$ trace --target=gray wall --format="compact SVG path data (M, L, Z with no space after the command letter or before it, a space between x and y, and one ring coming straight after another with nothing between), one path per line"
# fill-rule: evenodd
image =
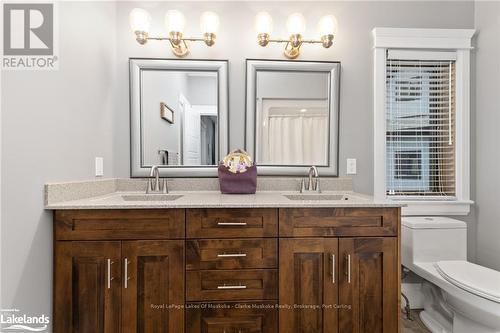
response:
M113 175L113 123L119 119L113 119L115 104L115 25L115 4L108 3L61 2L59 6L60 44L60 66L58 71L32 71L2 72L2 118L1 197L2 201L1 222L1 272L2 308L17 308L26 313L45 314L51 317L52 281L52 214L43 210L43 186L46 182L90 179L94 178L94 156L104 156L104 174L109 177ZM128 119L128 106L120 118ZM128 138L119 144L128 146Z
M52 256L52 231L51 214L43 211L42 187L45 182L87 179L93 178L94 156L105 157L105 176L129 177L129 136L128 57L174 58L167 43L152 42L140 48L128 26L128 16L131 9L138 6L148 9L153 16L153 35L163 31L163 16L166 9L177 8L183 11L188 19L188 34L198 33L198 17L205 9L219 12L221 23L217 44L211 49L200 43L193 44L191 58L230 59L230 146L234 148L243 146L245 98L245 58L282 59L282 45L258 46L253 28L254 14L267 9L274 17L276 35L284 35L285 17L295 11L303 12L308 20L307 35L312 35L318 18L328 12L335 13L339 23L339 34L334 46L328 50L309 45L303 46L301 60L337 60L342 62L340 136L340 176L345 175L345 158L358 158L358 174L354 178L355 190L366 193L373 192L372 49L371 29L376 26L430 28L474 28L474 2L423 2L320 2L316 3L306 2L202 2L198 3L134 2L107 3L60 2L60 70L55 72L2 72L2 239L2 304L3 308L16 307L28 312L51 314ZM492 110L498 81L492 80L489 86L485 81L480 92L487 92L489 101L478 102L478 110L485 110L483 115L476 115L477 126L484 126L476 143L478 163L484 169L477 169L478 187L476 192L491 190L490 199L497 198L488 177L498 177L491 166L497 166L485 150L493 145L488 140L498 140L496 127L488 131L498 110ZM488 197L478 196L479 238L481 245L477 247L481 262L498 267L498 255L490 256L490 251L495 251L495 236L488 235L490 228L498 227L498 215L487 209L499 204L488 202ZM496 62L479 40L477 57L488 62L478 65L478 80L488 76L489 70ZM487 23L476 22L479 28L492 31L492 13L485 6L475 17ZM485 42L491 43L495 37L491 32Z
M491 2L477 1L475 7L475 24L478 31L475 54L475 140L474 150L471 155L474 161L475 169L471 182L475 184L475 197L476 203L475 212L477 220L477 232L476 255L478 263L495 269L500 270L500 154L500 63L500 2Z

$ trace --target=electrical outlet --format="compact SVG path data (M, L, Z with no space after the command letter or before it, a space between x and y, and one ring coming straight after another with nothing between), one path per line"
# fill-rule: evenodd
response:
M97 177L101 177L104 175L103 158L104 157L96 157L95 160L95 176Z
M357 165L356 167L357 160L353 158L349 158L347 159L347 163L346 174L349 175L356 175L357 173Z

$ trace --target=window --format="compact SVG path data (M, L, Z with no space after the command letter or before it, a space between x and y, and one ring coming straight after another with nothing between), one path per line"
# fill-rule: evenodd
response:
M386 62L386 190L387 196L426 197L455 197L455 79L455 60L408 60L401 56L395 57L389 50ZM418 58L419 54L415 53L410 57Z
M376 198L402 201L407 206L402 209L402 215L467 215L470 210L470 181L469 176L470 164L470 59L471 39L476 31L468 29L427 29L375 28L373 32L374 42L374 194Z

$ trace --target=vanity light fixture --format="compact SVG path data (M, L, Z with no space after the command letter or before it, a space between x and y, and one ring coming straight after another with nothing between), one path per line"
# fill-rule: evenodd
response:
M184 16L179 10L170 10L165 13L165 26L168 32L168 37L149 37L149 30L151 23L151 16L147 11L141 8L134 8L130 13L130 23L132 30L135 34L137 42L142 45L146 44L148 40L167 40L170 42L174 55L181 57L186 56L189 52L189 46L187 41L194 41L192 42L203 41L209 47L215 44L216 35L219 25L219 19L216 13L208 11L202 14L200 20L200 26L203 36L201 37L184 37L183 33L186 21Z
M337 32L337 19L332 15L328 15L321 18L318 24L318 28L320 39L302 39L305 31L305 19L303 15L299 13L295 13L290 15L287 20L286 25L289 35L289 39L272 39L271 36L273 26L272 18L268 12L261 12L256 15L255 27L257 34L258 44L263 47L267 46L270 42L279 43L286 43L284 53L285 56L290 59L294 59L299 56L301 47L303 43L314 44L321 44L325 48L330 48L333 44L333 39Z

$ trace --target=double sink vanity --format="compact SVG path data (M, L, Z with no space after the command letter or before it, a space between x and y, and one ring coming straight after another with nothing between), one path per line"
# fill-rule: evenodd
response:
M144 194L148 182L143 179L115 179L87 182L45 185L46 208L54 211L54 332L214 332L218 333L331 332L397 332L399 325L399 241L400 207L392 203L375 201L370 197L352 192L350 179L340 178L322 179L323 193L299 193L300 178L259 178L258 192L253 195L224 195L217 191L217 179L169 179L170 194Z
M352 192L351 178L338 178L340 62L246 60L246 117L229 117L228 60L184 60L130 58L130 171L131 179L116 179L60 184L47 184L45 189L46 209L54 210L54 332L274 333L399 332L400 256L400 204L378 200ZM257 194L227 195L220 194L216 166L229 151L229 129L236 126L247 151L258 168ZM299 178L309 173L308 183Z

